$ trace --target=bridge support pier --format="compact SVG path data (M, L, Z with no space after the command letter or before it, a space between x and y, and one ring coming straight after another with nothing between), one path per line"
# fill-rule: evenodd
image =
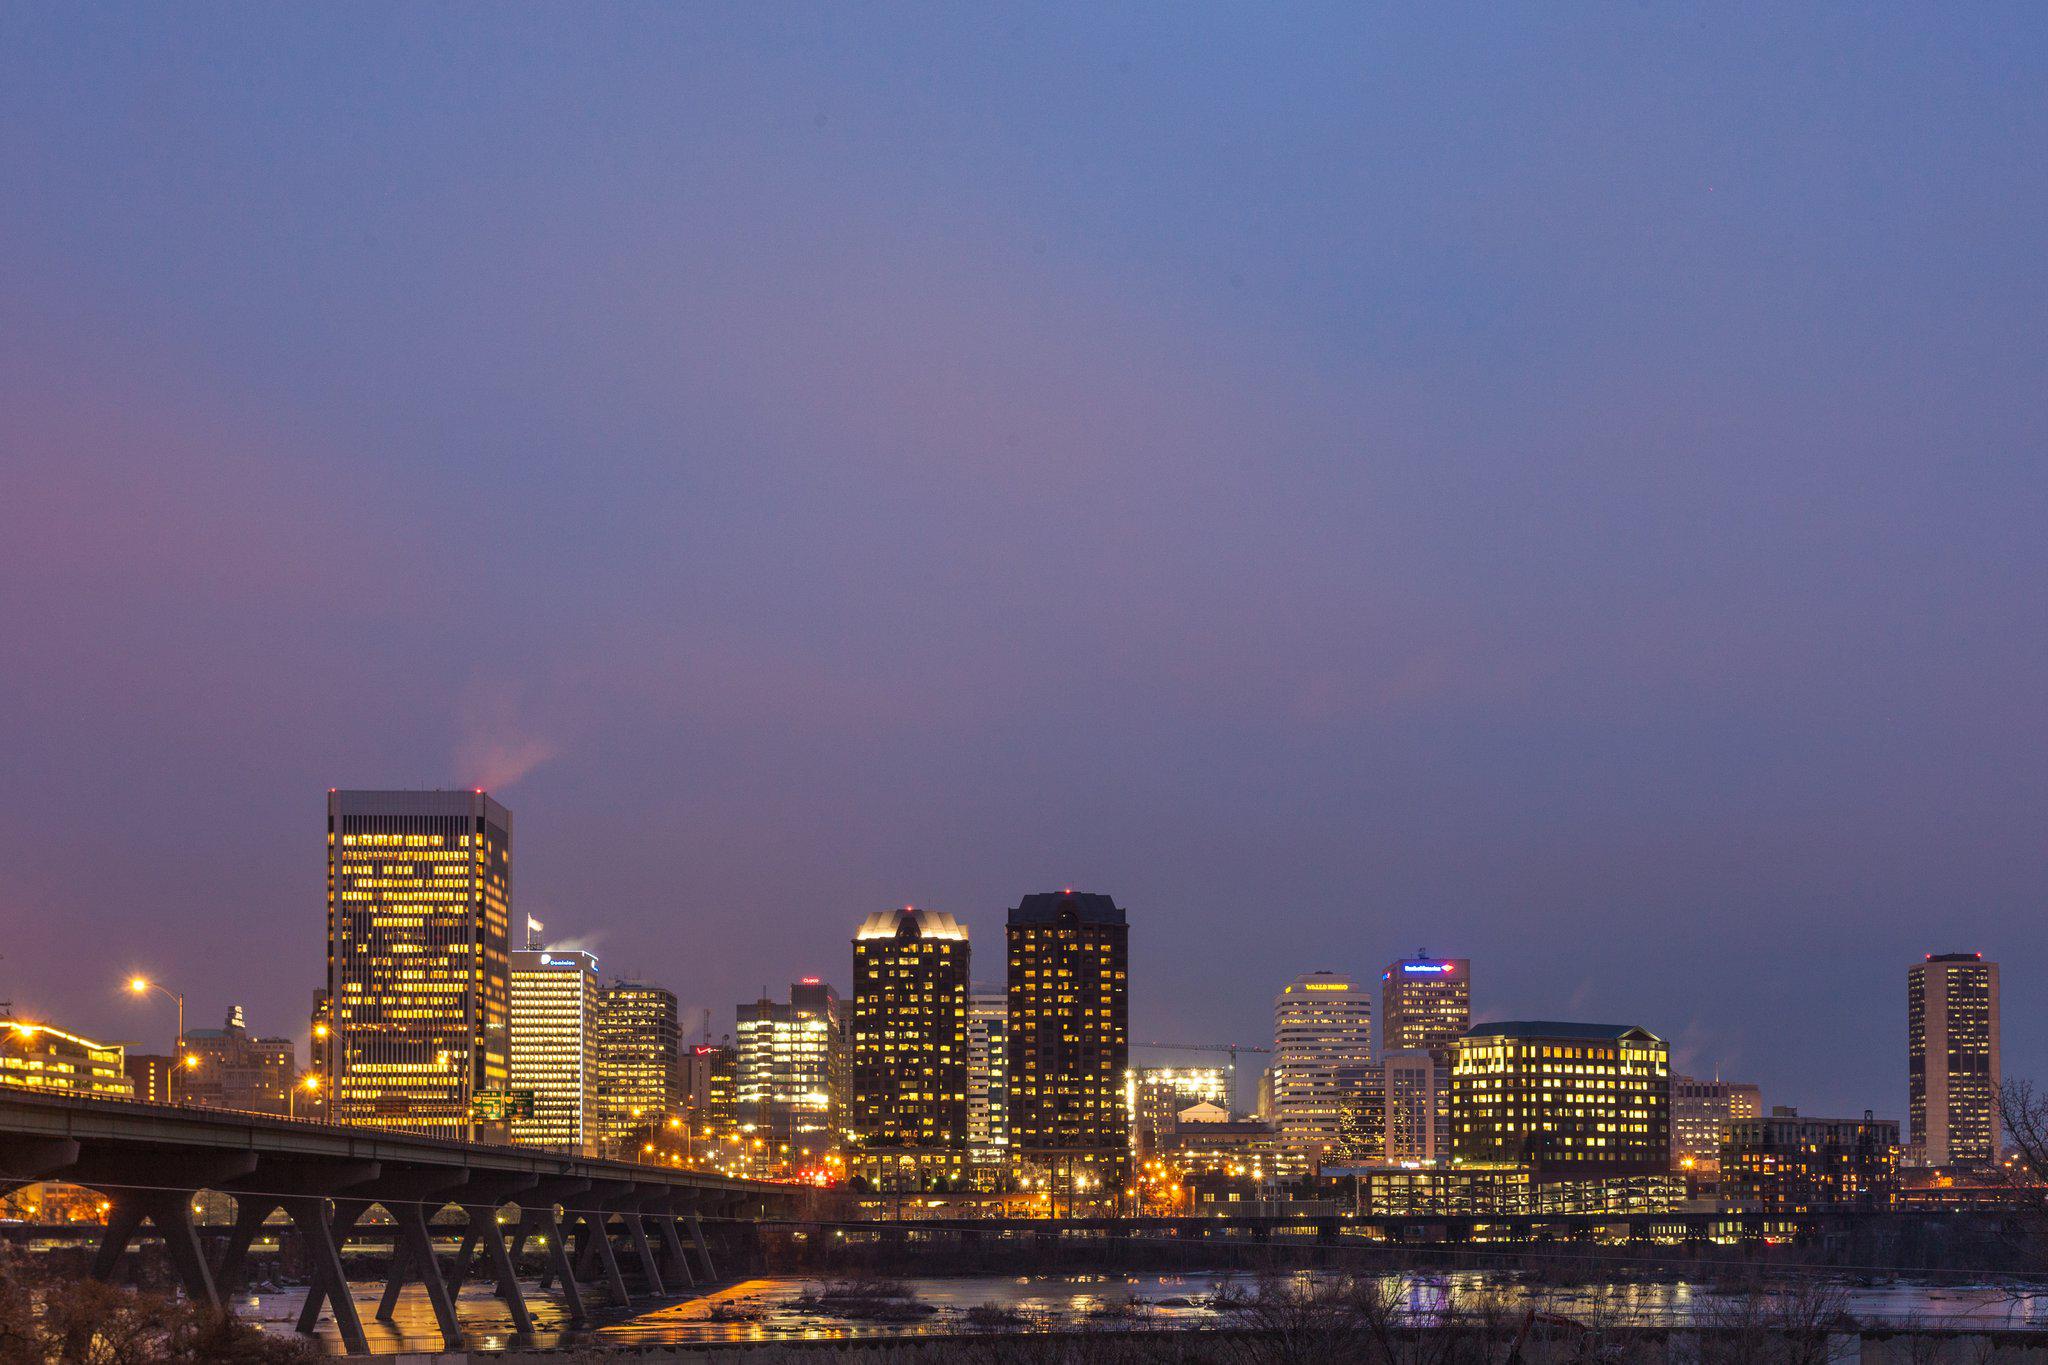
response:
M100 1192L109 1204L108 1222L92 1267L92 1276L104 1282L110 1280L126 1247L146 1221L155 1227L187 1296L217 1313L223 1305L191 1219L191 1202L197 1192L251 1173L258 1163L254 1153L207 1154L175 1151L152 1157L127 1153L85 1154L59 1177Z
M592 1209L580 1213L581 1243L577 1265L578 1273L587 1280L593 1270L602 1270L607 1290L618 1305L625 1306L631 1302L609 1233L610 1212L602 1209Z
M110 1281L123 1253L144 1222L154 1225L187 1296L217 1314L223 1308L219 1293L191 1220L190 1201L198 1191L172 1190L148 1191L126 1190L106 1192L111 1208L91 1272L94 1279Z
M696 1278L691 1269L688 1256L678 1232L676 1215L665 1213L655 1218L668 1254L672 1275L676 1277L684 1288L695 1288Z
M694 1211L686 1215L693 1245L699 1256L706 1282L715 1281L718 1277L704 1233L699 1215Z
M368 1353L367 1340L346 1277L339 1247L367 1206L358 1201L335 1205L330 1215L328 1200L316 1197L302 1197L279 1201L301 1234L312 1269L311 1282L295 1329L304 1335L315 1332L323 1300L330 1305L346 1352Z
M572 1323L580 1325L588 1320L580 1287L575 1277L563 1232L551 1204L525 1210L519 1235L520 1240L529 1235L540 1237L547 1266L541 1277L541 1286L546 1287L552 1279L559 1280Z
M647 1237L642 1215L636 1212L628 1212L620 1215L632 1242L647 1291L657 1297L666 1297L667 1292L662 1280L653 1250Z
M463 1339L449 1287L433 1248L426 1217L428 1211L424 1202L398 1198L384 1205L397 1226L398 1237L386 1285L376 1316L386 1322L394 1316L396 1301L409 1276L419 1279L426 1290L444 1341L451 1350L461 1345Z
M464 1204L463 1209L470 1225L464 1242L471 1247L481 1245L495 1277L498 1296L506 1302L513 1318L516 1332L526 1335L532 1331L532 1320L519 1285L507 1243L507 1230L498 1223L495 1204ZM469 1257L464 1257L459 1263L455 1287L458 1291L468 1269Z

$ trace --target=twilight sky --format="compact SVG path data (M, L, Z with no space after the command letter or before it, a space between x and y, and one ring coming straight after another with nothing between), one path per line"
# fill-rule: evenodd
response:
M1115 894L1132 919L1135 1039L1270 1042L1272 994L1304 969L1372 971L1416 948L1472 957L1480 1014L1638 1022L1673 1039L1681 1066L1761 1082L1769 1103L1904 1117L1904 970L1925 951L1981 949L2005 963L2007 1072L2047 1079L2048 867L2048 10L2038 5L1026 6L79 6L0 4L0 990L21 1015L160 1045L170 1013L119 991L130 968L184 988L195 1027L239 1001L258 1029L298 1034L322 970L324 789L486 784L516 812L515 906L731 1024L733 1002L811 971L847 983L848 938L868 911L915 900L960 914L996 979L1004 908L1065 884Z

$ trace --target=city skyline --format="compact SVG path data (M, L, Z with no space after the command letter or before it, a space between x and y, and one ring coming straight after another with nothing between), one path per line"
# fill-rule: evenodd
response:
M508 809L498 804L495 793L476 786L414 790L396 789L349 791L332 788L327 789L329 812L332 821L337 799L361 798L395 800L408 810L421 803L432 804L437 798L453 803L451 807L490 809L509 823ZM590 959L594 968L597 956L582 945L605 938L605 925L567 926L569 932L553 936L544 936L542 923L523 908L516 911L501 906L496 913L502 919L510 913L522 914L526 917L529 948L546 947L549 951L573 953ZM712 1024L711 1041L732 1042L738 1031L740 1018L748 1008L745 1001L734 1004L729 998L724 1006L710 1006ZM1154 1065L1169 1053L1193 1050L1188 1044L1155 1039L1149 1042L1141 1040L1152 1036L1145 1033L1130 1044L1134 1064ZM812 970L807 967L784 969L787 978L808 986L819 984L837 990L837 981L831 969ZM153 1045L148 1032L132 1037L117 1028L92 1034L103 1041L126 1045L132 1053L144 1053ZM702 1014L703 1009L693 1004L676 1008L677 1021L673 1026L681 1041L679 1046L703 1040L690 1032L690 1021ZM1480 1026L1503 1021L1505 1015L1500 1011L1487 1008L1483 988L1478 999L1469 1005L1472 1024ZM327 1044L314 1037L313 1025L310 1019L303 1030L285 1037L302 1045L308 1058L319 1058ZM1272 1038L1270 1030L1264 1037L1254 1034L1239 1038L1218 1039L1213 1049L1216 1056L1223 1056L1230 1044L1247 1045L1260 1052ZM1932 965L1946 958L1977 960L1987 955L1976 952L1953 954L1930 952L1921 955L1921 960L1906 964L1916 980L1923 962ZM1406 962L1455 962L1461 983L1470 958L1438 959L1419 958L1395 960L1380 975L1385 980ZM931 906L906 905L904 909L943 915L948 921L958 920L963 929L969 921L967 915L955 916ZM1355 989L1361 999L1376 999L1368 973L1356 979ZM649 986L658 993L669 994L671 989L660 971L635 973L661 983ZM37 1016L32 1009L24 1018L38 1018L58 1026L77 1022L60 1014ZM121 975L122 992L133 1006L135 972ZM1550 1009L1550 1014L1600 1015L1600 1008L1580 1009L1575 1001L1571 1009ZM1687 1069L1675 1050L1672 1055L1672 1071L1675 1076ZM1903 1099L1897 1109L1903 1130L1911 1105ZM897 914L894 908L865 914L870 921ZM1375 1033L1372 1050L1376 1058L1388 1048ZM1247 1088L1256 1076L1255 1067L1240 1079L1240 1087ZM1229 1097L1238 1108L1248 1108L1240 1094ZM223 1007L239 1014L243 1006L239 998L231 1005ZM1306 975L1329 975L1331 968L1319 967ZM1828 1107L1820 1104L1799 1104L1801 1108L1814 1111ZM1368 1026L1375 1030L1385 1026L1383 1017ZM1864 1105L1883 1114L1888 1112L1879 1105ZM850 1003L852 979L849 975L846 998ZM634 984L619 977L618 985L622 987ZM1901 1053L1910 1060L1911 1050L1909 1046ZM1744 1076L1744 1082L1754 1087L1754 1079ZM1772 1094L1771 1103L1781 1103L1778 1095ZM1731 1074L1720 1078L1732 1081L1738 1079ZM1994 962L1991 966L1994 982L1997 968ZM1717 1073L1721 1068L1709 1068Z
M1623 1019L1670 1040L1675 1071L1743 1079L1807 1113L1907 1115L1900 974L1926 953L1980 952L2002 964L2004 1074L2048 1081L2048 1020L2029 1008L2043 891L2048 463L2038 457L2048 185L2024 148L2048 142L2039 8L1569 12L1536 5L1450 14L1042 9L1030 16L711 10L472 21L439 11L177 13L119 4L7 11L0 214L0 598L10 662L0 673L0 999L89 1035L164 1047L170 1005L122 990L131 972L170 983L208 1023L232 1005L301 1046L319 951L320 852L306 838L323 788L486 788L521 815L518 910L676 990L684 1024L807 973L844 981L844 925L887 905L934 905L984 936L1026 887L1110 887L1133 915L1131 1043L1262 1041L1274 991L1317 967L1364 977L1421 945L1473 961L1476 1019Z

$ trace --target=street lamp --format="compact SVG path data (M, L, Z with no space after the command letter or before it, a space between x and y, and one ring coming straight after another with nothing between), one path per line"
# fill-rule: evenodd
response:
M306 1075L297 1086L292 1087L288 1095L288 1118L295 1118L295 1107L297 1094L302 1090L310 1096L317 1094L321 1086L320 1076L315 1073Z
M167 1071L167 1098L175 1100L175 1076L180 1067L196 1063L196 1058L188 1059L185 1052L184 996L139 974L128 980L128 989L139 997L153 990L173 1000L177 1009L177 1035L171 1067Z

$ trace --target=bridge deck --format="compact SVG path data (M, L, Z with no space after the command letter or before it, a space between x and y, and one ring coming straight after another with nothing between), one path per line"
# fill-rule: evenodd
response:
M111 1207L92 1270L102 1279L113 1276L123 1252L145 1224L153 1226L190 1297L219 1308L219 1283L234 1280L267 1219L281 1211L299 1231L312 1265L312 1285L299 1327L310 1332L325 1304L350 1351L367 1349L342 1267L341 1248L373 1207L385 1210L396 1242L380 1316L392 1312L400 1286L414 1280L424 1285L449 1345L462 1341L452 1294L480 1261L522 1324L528 1320L514 1265L529 1239L543 1256L575 1320L586 1317L585 1293L601 1292L616 1303L630 1302L629 1274L643 1294L659 1296L717 1275L702 1217L759 1218L790 1208L794 1187L663 1167L593 1159L519 1146L469 1143L245 1113L94 1099L0 1086L0 1193L33 1181L58 1180L96 1190ZM190 1215L193 1197L205 1189L231 1194L237 1211L222 1257L210 1262ZM450 1206L461 1212L465 1231L453 1267L442 1266L428 1221ZM520 1210L516 1222L501 1223L498 1211L511 1204Z

